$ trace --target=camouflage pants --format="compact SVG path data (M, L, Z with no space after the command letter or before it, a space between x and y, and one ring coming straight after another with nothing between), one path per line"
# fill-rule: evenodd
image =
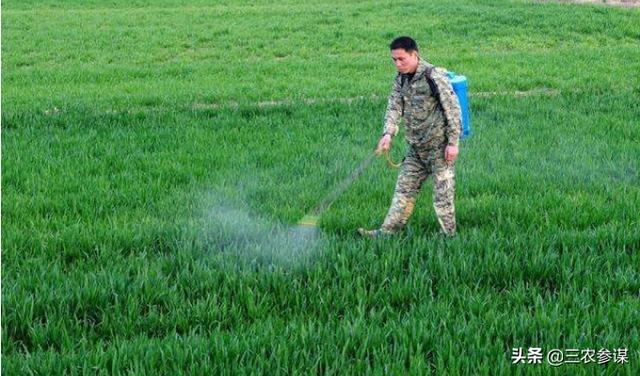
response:
M413 211L416 199L423 183L429 176L433 177L434 186L433 191L433 201L434 209L443 233L454 236L456 230L455 211L454 203L455 183L454 163L445 161L443 149L434 150L421 150L411 146L402 163L400 172L398 177L392 202L387 215L381 228L385 232L394 233L403 228Z

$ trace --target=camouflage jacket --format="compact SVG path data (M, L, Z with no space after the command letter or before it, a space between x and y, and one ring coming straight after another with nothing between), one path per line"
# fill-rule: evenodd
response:
M393 88L389 97L385 117L384 132L393 135L397 133L401 118L405 118L406 128L405 136L408 143L413 146L424 147L431 149L444 148L444 144L457 146L461 129L461 112L458 99L444 70L440 68L436 68L420 58L417 70L410 82L408 75L398 73L394 82ZM435 88L440 94L433 93L426 77L430 69Z

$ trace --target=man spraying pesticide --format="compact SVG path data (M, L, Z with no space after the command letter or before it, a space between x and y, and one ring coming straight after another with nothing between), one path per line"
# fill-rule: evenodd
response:
M445 70L437 68L420 58L416 42L411 37L399 37L392 41L390 48L392 58L398 71L387 105L383 135L377 144L376 154L389 153L392 138L397 132L401 118L405 119L406 127L405 138L409 145L407 153L402 162L391 205L381 227L373 230L357 229L362 236L375 237L397 233L404 227L413 211L416 198L424 181L430 176L434 177L433 204L442 232L449 236L455 235L456 229L455 209L454 205L455 177L454 164L459 152L458 147L462 118L460 104Z
M383 135L378 144L374 154L369 155L354 172L346 179L311 212L303 217L297 224L303 227L314 228L321 213L330 206L333 201L353 183L373 160L374 155L384 154L390 167L401 167L390 209L381 227L373 230L357 229L362 236L375 237L397 233L403 228L412 213L417 195L424 181L431 175L434 180L433 201L436 214L443 233L449 236L455 235L456 229L454 202L454 163L458 155L458 142L462 128L464 137L470 135L470 123L466 90L466 78L450 73L443 69L437 68L420 58L416 42L411 37L399 37L390 44L391 55L398 71L386 110ZM409 145L407 154L400 165L394 164L389 157L392 137L397 133L399 124L403 117L406 123L406 139ZM459 93L454 92L452 82ZM463 113L461 113L460 101L463 105Z

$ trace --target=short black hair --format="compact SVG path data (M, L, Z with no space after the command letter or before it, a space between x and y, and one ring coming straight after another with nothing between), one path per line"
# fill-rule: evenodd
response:
M418 51L418 47L416 41L410 37L406 36L402 36L393 40L390 45L390 50L401 49L403 49L408 52L414 51Z

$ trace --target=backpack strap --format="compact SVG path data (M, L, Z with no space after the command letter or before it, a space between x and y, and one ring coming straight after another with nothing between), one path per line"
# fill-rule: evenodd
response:
M439 91L432 76L433 71L435 70L435 66L429 64L425 70L425 76L428 84L429 84L431 91L434 96L438 101L441 105L440 95Z
M432 65L428 65L426 69L425 70L425 76L427 81L436 100L441 110L444 111L444 107L441 99L440 92L432 76L433 72L436 68L436 67ZM446 113L445 116L445 123L448 123L446 119Z

